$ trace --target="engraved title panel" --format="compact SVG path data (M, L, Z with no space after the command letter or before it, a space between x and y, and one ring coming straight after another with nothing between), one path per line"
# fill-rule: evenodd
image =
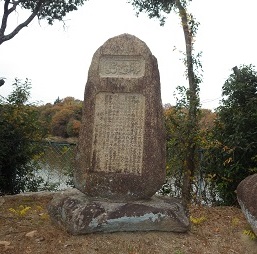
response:
M103 56L100 60L100 76L103 77L115 77L134 78L138 78L144 76L145 72L145 60L140 56Z
M95 108L94 130L92 155L91 157L92 167L94 171L99 171L121 173L141 174L142 170L144 131L145 105L145 98L142 94L130 93L113 93L101 92L96 95Z

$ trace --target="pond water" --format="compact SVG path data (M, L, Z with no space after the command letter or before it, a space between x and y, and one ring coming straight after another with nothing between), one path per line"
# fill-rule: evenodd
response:
M71 187L72 186L68 183L72 181L72 177L69 176L62 172L57 169L51 167L51 166L43 164L39 164L41 165L41 169L37 170L35 175L38 177L42 178L43 182L43 183L40 184L39 189L60 190L64 190Z
M44 144L44 153L42 153L39 159L39 168L36 170L35 175L42 178L43 182L39 187L40 190L44 189L45 190L63 190L72 187L72 176L74 168L75 148L75 144L60 143L56 143L52 142Z
M77 147L73 144L61 143L56 143L52 142L43 145L45 146L44 153L40 156L39 163L39 168L36 172L36 176L43 178L43 183L40 185L39 190L50 190L48 191L63 190L73 187L72 178L73 173L74 169L75 147ZM192 187L197 199L201 203L211 205L213 199L213 195L216 200L220 200L217 193L213 194L211 189L208 183L204 179L203 175L202 177L198 179ZM161 190L156 193L162 195L181 196L181 190L176 187L175 178L171 176L163 186Z

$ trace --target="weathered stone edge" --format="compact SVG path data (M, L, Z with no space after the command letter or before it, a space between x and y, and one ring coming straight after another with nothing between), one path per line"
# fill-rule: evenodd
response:
M251 227L255 234L257 235L257 218L251 214L252 213L248 210L240 199L238 199L238 202L240 206L242 211Z

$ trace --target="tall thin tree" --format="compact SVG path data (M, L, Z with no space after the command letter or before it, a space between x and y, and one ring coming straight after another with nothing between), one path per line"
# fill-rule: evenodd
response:
M150 18L156 18L160 20L160 24L164 26L166 18L165 14L169 14L173 10L179 14L184 34L186 50L185 64L186 66L186 73L188 80L189 87L187 90L187 98L189 102L187 124L187 142L185 143L186 155L184 161L183 179L182 194L183 205L188 209L188 206L191 200L191 185L192 179L196 170L196 162L195 164L197 149L198 117L199 101L199 83L201 83L201 77L198 73L199 68L202 68L200 60L199 61L200 54L194 56L194 41L199 23L195 21L193 15L188 13L187 8L189 1L183 0L153 0L149 1L145 0L131 0L129 1L137 11L137 15L141 12L146 12Z

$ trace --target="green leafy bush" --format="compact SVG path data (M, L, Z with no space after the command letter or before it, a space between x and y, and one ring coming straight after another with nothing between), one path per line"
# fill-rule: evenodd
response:
M36 160L33 160L36 155L40 154L41 150L37 142L31 142L34 141L38 141L42 139L42 131L38 117L38 112L35 106L28 103L28 101L30 94L31 85L29 80L21 81L16 79L14 85L13 83L14 88L13 92L6 98L1 97L0 106L0 138L1 142L0 151L0 192L7 194L15 194L26 190L35 191L41 180L40 178L36 178L34 174L34 170L37 166Z
M211 137L213 144L208 151L208 155L206 159L206 164L207 172L214 176L213 179L215 182L220 197L225 205L232 205L237 203L236 193L235 192L238 185L247 176L257 172L257 74L252 65L247 66L243 65L239 69L235 66L234 73L228 78L223 86L223 97L221 105L217 110L217 119Z

